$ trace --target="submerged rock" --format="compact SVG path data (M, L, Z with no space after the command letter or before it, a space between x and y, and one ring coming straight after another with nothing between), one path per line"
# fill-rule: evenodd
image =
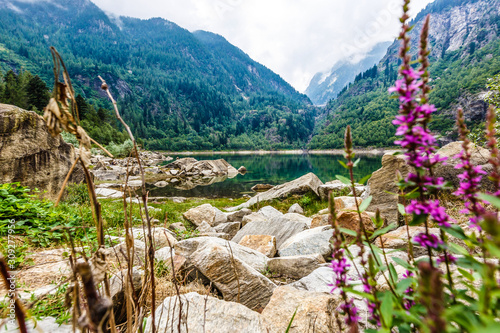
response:
M323 184L319 178L313 173L309 173L299 178L284 184L276 186L266 192L260 193L253 197L245 203L227 210L230 211L234 211L250 207L258 203L262 203L274 199L283 199L293 194L304 194L312 191L315 195L319 196L318 187Z

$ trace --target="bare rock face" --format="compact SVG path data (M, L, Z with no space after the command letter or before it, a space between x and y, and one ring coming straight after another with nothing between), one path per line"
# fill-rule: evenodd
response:
M271 300L262 313L263 316L270 328L269 332L274 333L280 333L285 332L294 313L296 312L292 325L289 332L294 333L313 332L320 333L339 332L340 330L337 326L335 320L335 314L342 298L324 293L320 293L298 290L289 286L283 286L275 289Z
M318 187L324 184L321 181L314 173L309 173L301 177L290 182L280 185L274 187L265 192L260 193L256 195L246 202L238 206L228 209L228 211L234 211L239 210L243 208L247 208L255 204L265 202L274 199L282 199L287 197L293 194L304 194L308 192L312 192L319 196Z
M44 196L51 199L56 197L68 172L76 158L73 146L64 142L61 136L53 138L49 133L45 122L42 117L33 112L24 110L11 105L0 104L0 183L18 182L32 189L37 188L46 192ZM82 170L78 164L70 179L71 182L81 182L84 178Z
M256 312L251 310L240 304L233 302L226 302L210 296L201 295L194 292L179 296L180 298L176 296L170 297L165 299L161 306L156 309L155 324L157 332L217 332L222 333L247 332L263 333L268 332L267 328L261 315ZM149 317L146 326L145 332L148 333L152 332L152 317ZM181 331L178 330L178 324L180 320ZM182 312L180 315L180 302L182 305Z

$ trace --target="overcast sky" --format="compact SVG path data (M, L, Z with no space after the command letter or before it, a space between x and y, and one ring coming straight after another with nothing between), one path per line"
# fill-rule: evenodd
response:
M173 22L191 31L205 30L220 34L233 44L240 48L255 60L263 64L281 76L301 92L305 90L315 73L328 70L339 60L349 57L359 58L379 42L393 40L398 34L401 0L139 0L91 0L105 11L120 15L142 18L161 17ZM412 0L413 16L433 0Z

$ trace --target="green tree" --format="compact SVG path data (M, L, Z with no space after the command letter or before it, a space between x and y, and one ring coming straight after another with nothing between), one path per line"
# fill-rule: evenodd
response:
M37 75L31 77L26 87L26 92L30 110L36 110L41 112L46 105L47 105L50 98L49 90L47 86L43 80Z

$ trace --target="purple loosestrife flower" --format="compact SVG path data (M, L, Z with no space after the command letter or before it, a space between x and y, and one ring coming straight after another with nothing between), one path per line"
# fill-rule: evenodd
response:
M442 254L444 255L440 255L438 259L436 261L438 265L439 265L446 262L446 255ZM448 254L448 260L449 264L455 264L457 260L457 258L451 254Z
M427 247L435 249L436 249L440 248L438 247L443 244L443 241L441 240L436 236L432 234L420 233L413 238L414 243L419 245L423 247Z
M465 209L460 212L467 214L472 214L469 225L474 228L481 230L479 224L485 211L481 201L477 196L482 178L486 173L481 166L474 166L471 161L471 157L470 142L467 136L469 132L465 124L465 121L462 109L458 109L457 124L462 142L462 151L454 158L458 158L462 161L454 167L457 169L462 169L465 171L457 177L461 180L458 190L454 192L455 195L463 199L465 204Z

